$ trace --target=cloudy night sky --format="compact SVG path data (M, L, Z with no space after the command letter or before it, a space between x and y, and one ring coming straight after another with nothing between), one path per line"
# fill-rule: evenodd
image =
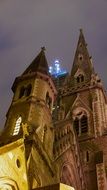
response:
M93 61L96 72L98 72L103 81L106 89L107 87L107 0L0 0L0 126L3 127L3 122L5 119L5 115L11 102L12 94L11 87L15 77L21 74L36 56L39 52L42 46L46 46L46 54L49 66L53 63L56 58L60 60L61 66L68 71L71 69L72 65L79 34L79 29L82 28L84 33L90 54L93 58Z

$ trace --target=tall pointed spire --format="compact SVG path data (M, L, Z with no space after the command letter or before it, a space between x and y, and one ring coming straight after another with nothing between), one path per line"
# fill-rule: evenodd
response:
M90 57L87 49L87 45L84 37L82 29L80 29L80 33L78 42L75 55L73 65L71 72L71 76L74 76L78 69L82 70L86 75L87 73L87 77L90 78L92 73L94 72L93 66L92 65L92 61L91 57Z
M34 72L40 72L47 75L48 73L49 75L49 69L47 61L45 54L45 47L41 47L41 51L40 52L37 56L31 63L28 67L24 72L23 75Z

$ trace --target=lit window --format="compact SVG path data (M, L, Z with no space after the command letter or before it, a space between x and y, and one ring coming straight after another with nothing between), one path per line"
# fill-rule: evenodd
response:
M19 132L22 120L21 115L16 121L15 127L14 130L13 135L17 135Z

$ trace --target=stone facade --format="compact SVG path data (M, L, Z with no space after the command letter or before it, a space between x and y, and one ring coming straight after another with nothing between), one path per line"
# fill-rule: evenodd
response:
M6 116L7 117L4 129L0 138L0 189L10 189L14 190L19 189L19 190L28 189L45 189L48 185L49 189L54 184L59 184L60 182L69 186L76 190L107 190L107 150L106 146L107 142L107 99L101 80L95 72L92 62L92 59L89 55L82 30L80 30L80 34L74 59L73 66L69 75L65 76L65 81L60 83L62 86L54 86L58 83L56 78L53 83L51 75L50 77L47 61L45 56L44 47L41 51L28 67L22 74L22 75L16 78L12 88L14 95L9 109Z

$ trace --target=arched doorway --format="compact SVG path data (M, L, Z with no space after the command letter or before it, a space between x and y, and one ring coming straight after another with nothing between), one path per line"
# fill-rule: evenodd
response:
M76 188L77 184L76 186L76 180L73 167L71 164L65 164L67 165L63 165L61 173L61 178L60 179L61 183L63 183L72 187Z

